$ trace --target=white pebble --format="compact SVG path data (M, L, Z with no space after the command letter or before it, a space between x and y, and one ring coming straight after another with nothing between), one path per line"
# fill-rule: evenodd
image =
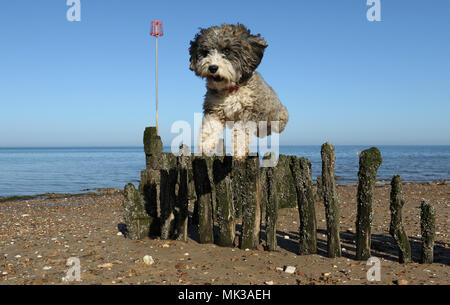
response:
M287 266L284 271L289 274L293 274L295 272L296 268L297 267L291 266Z
M147 265L152 265L154 262L153 258L151 257L153 256L145 255L143 258L144 263Z

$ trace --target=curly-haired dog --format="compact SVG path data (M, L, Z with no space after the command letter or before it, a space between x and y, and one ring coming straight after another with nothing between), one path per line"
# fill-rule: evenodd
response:
M204 115L200 138L200 147L203 153L210 153L215 149L227 121L234 121L234 140L233 155L239 159L248 155L250 135L247 127L249 122L257 124L261 121L267 122L267 133L254 130L252 131L260 137L270 135L272 131L279 133L283 131L288 121L289 115L287 109L282 105L274 91L255 70L261 62L267 43L260 35L254 35L242 24L233 25L225 24L219 26L214 26L200 31L190 43L190 69L194 71L196 75L206 79L207 91L203 105Z

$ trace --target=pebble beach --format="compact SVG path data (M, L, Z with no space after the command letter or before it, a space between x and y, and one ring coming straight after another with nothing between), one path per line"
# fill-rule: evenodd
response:
M340 205L340 234L342 245L342 257L330 260L326 255L326 228L324 203L317 200L315 204L318 227L318 254L297 256L299 218L297 208L284 208L279 211L277 239L278 251L248 250L220 247L213 244L199 244L193 226L188 229L191 233L188 242L144 238L138 241L126 239L119 229L123 221L121 207L123 196L121 190L110 189L86 194L32 197L0 202L0 284L59 284L63 285L82 284L128 284L175 285L194 284L278 285L282 284L299 285L331 284L344 285L376 284L399 285L429 285L450 283L450 185L446 183L404 183L403 190L406 203L403 209L403 223L411 244L413 262L405 265L398 263L398 253L394 240L389 234L389 198L390 186L379 184L375 187L373 224L372 229L372 255L381 260L381 281L369 282L366 275L369 268L364 261L355 261L356 185L341 185L337 187ZM433 264L420 264L421 237L420 232L420 204L422 197L436 208L436 238ZM69 268L66 261L72 257L79 258L81 275L80 281L68 281L64 279Z

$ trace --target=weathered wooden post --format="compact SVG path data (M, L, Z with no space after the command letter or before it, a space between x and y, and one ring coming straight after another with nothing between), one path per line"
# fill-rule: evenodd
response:
M275 251L277 248L277 240L276 236L278 213L278 207L279 203L278 196L276 181L277 167L273 167L265 168L263 179L265 178L266 193L267 199L265 200L266 204L265 213L266 211L266 244L267 250L271 251ZM271 154L264 156L264 159L271 159Z
M141 179L138 190L143 196L144 206L147 216L151 217L150 233L151 236L160 236L160 227L159 223L160 219L160 172L159 170L162 157L162 142L160 137L156 133L156 127L147 127L144 132L143 142L144 146L144 151L146 155L146 169L141 172ZM128 191L129 193L133 192L131 188L128 185ZM132 204L129 200L127 204Z
M178 192L176 202L176 233L177 239L182 241L187 242L188 234L187 230L188 228L188 198L189 194L188 185L188 174L189 166L191 163L191 155L189 147L183 144L180 148L179 155L177 158L178 172Z
M377 171L382 162L381 152L375 147L362 151L360 155L358 178L357 202L356 239L356 256L357 260L367 260L371 256L370 252L371 242L371 228L373 216L372 204L373 200L373 195Z
M150 229L150 236L159 237L161 233L160 229L160 170L146 169L141 172L141 178L138 190L143 196L145 207L147 213L152 219Z
M328 257L333 258L341 256L341 249L339 231L339 202L336 190L335 179L335 157L334 148L331 143L328 142L323 144L321 148L322 166L322 178L321 180L322 186L321 190L325 206L327 229L327 243Z
M232 184L231 176L232 168L232 156L225 156L223 157L214 157L213 166L213 179L215 187L215 191L217 212L217 222L219 230L218 237L218 243L220 246L231 247L233 246L235 235L235 225Z
M435 210L433 206L422 199L421 206L421 226L422 246L421 263L429 264L433 263L434 257L435 228Z
M198 217L199 235L200 243L214 243L213 224L213 215L212 192L211 186L208 173L207 161L206 159L212 157L195 157L193 161L193 172L198 204Z
M243 180L243 185L245 192L242 197L242 232L240 236L240 249L256 249L259 244L260 230L260 218L261 190L259 168L259 156L248 156L244 162L245 170Z
M156 127L147 127L144 132L143 143L144 141L144 151L146 155L146 165L147 169L159 169L161 164L161 160L163 148L162 142L160 136L157 135Z
M314 195L312 189L312 181L311 164L309 160L305 158L299 158L295 156L290 156L290 165L296 189L300 224L299 237L299 254L302 255L313 254L317 252L317 237L316 235L317 227L314 203Z
M245 166L245 162L233 162L232 169L232 182L233 196L235 215L236 218L242 218L242 199L246 191L244 186Z
M324 197L323 191L322 189L323 185L322 180L322 176L318 176L316 179L317 182L316 187L317 187L316 194L316 201L322 201Z
M411 249L410 244L402 223L402 208L404 204L402 193L402 178L398 175L394 175L391 181L390 206L391 217L389 234L395 239L399 249L399 263L407 263L411 262Z
M278 160L274 179L276 184L279 201L279 208L293 208L297 207L297 203L298 201L296 188L291 169L290 160L290 156L280 154Z
M131 182L125 186L124 191L124 199L122 205L122 209L124 221L126 226L125 237L136 240L144 238L149 236L150 232L150 228L152 224L153 218L149 216L146 210L144 198L142 194L138 189L137 191L135 187Z
M171 153L164 153L162 156L162 163L160 171L160 191L161 211L160 215L161 229L161 239L169 239L172 235L174 231L175 219L174 208L177 200L175 191L178 177L177 163L177 159L175 155Z

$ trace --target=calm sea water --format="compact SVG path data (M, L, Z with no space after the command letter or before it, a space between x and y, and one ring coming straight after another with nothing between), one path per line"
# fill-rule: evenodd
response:
M138 183L140 178L140 171L145 168L145 156L142 147L130 147L126 148L0 148L0 196L23 195L32 195L50 192L59 193L71 193L80 192L85 189L110 187L115 188L122 188L128 182ZM450 146L378 146L382 154L383 162L378 172L378 179L390 179L393 174L400 174L405 181L431 181L441 179L450 179ZM341 183L357 182L358 162L358 152L370 147L366 146L336 146L336 175L340 177L336 182ZM308 157L312 164L313 178L317 177L321 172L320 146L282 146L279 153Z

